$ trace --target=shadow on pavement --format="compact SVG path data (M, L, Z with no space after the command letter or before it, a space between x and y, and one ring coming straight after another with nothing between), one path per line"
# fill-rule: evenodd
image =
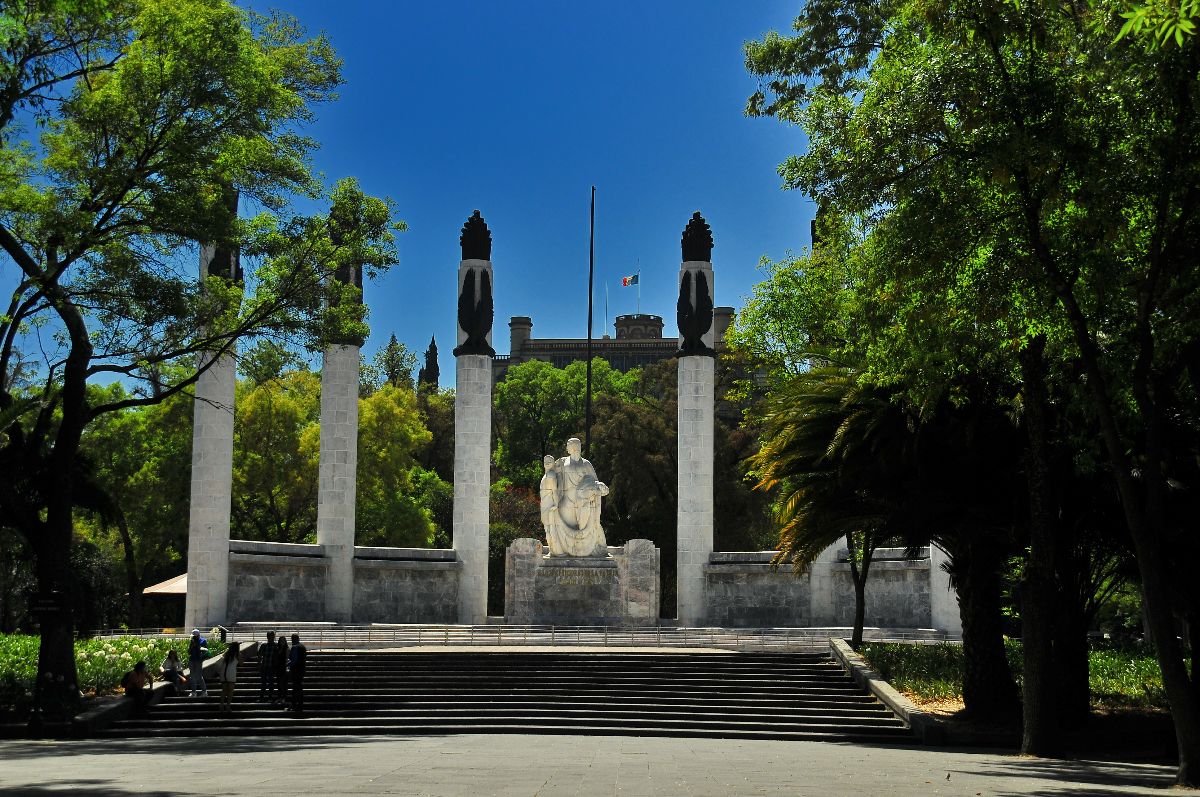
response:
M91 797L123 797L135 793L141 797L177 797L178 792L170 791L147 791L142 787L131 784L128 788L116 788L106 781L79 779L58 781L52 786L26 785L10 788L0 786L0 795L15 795L35 797L42 795L58 795L69 793L85 794Z
M134 753L139 754L203 755L265 752L282 749L323 749L349 746L377 741L408 741L426 737L398 734L394 735L330 736L294 736L278 735L210 737L158 737L68 740L14 740L0 742L0 759L67 757L90 754ZM0 788L0 794L7 793Z
M996 794L1101 796L1123 793L1130 788L1165 789L1173 785L1176 767L1170 764L1121 761L1104 761L1073 759L1027 758L1012 756L977 768L961 769L962 774L986 777L1041 779L1055 782L1041 789L1012 792L997 791Z

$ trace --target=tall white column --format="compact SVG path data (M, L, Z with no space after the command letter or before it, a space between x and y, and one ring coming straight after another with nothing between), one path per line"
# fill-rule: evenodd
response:
M491 356L463 354L456 358L454 483L453 490L453 546L463 566L460 572L459 599L459 623L484 624L487 616L490 462L491 392Z
M493 277L491 259L491 234L477 209L463 227L461 236L462 256L458 271L458 326L457 345L453 352L456 358L454 480L453 493L453 546L462 565L460 572L458 620L462 624L482 624L487 618L492 382Z
M710 228L697 211L689 222L682 236L682 262L679 275L678 321L680 348L678 360L678 396L677 583L677 620L680 626L701 626L707 622L706 594L704 569L713 550L714 509L713 500L715 388L715 373L713 308L715 295L711 257L713 243Z
M948 554L935 544L930 542L930 588L931 624L933 628L943 630L948 634L961 636L962 632L961 618L957 592L951 585L949 575L942 567L949 559Z
M358 345L334 344L324 350L321 380L320 441L317 542L325 547L326 556L330 559L329 579L326 585L326 618L334 622L351 623L353 598L358 418L358 396L360 349Z
M185 603L185 622L187 626L205 629L226 622L229 570L229 552L236 371L236 355L228 352L201 374L193 389L195 395L189 518L187 593ZM208 276L217 252L213 246L203 245L200 254L200 272L202 279ZM236 255L232 255L233 268L222 273L237 278ZM211 354L200 354L199 367L211 360ZM228 264L220 265L212 271L231 268Z
M686 356L678 359L678 417L677 615L680 626L704 625L706 619L705 568L713 550L714 511L713 506L715 359L709 356Z

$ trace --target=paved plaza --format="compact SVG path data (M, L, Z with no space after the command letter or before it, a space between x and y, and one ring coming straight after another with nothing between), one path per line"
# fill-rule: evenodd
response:
M307 795L389 794L406 795L516 795L546 797L553 795L871 795L875 797L906 795L1103 795L1159 793L1172 782L1173 767L1153 763L1026 759L994 752L799 742L576 736L462 735L409 737L234 738L0 742L0 794L37 796L50 794L171 796L184 794Z

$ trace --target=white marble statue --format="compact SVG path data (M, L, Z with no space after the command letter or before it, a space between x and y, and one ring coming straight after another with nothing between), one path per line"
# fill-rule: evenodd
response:
M544 458L545 474L540 483L541 509L542 521L545 528L550 555L576 557L607 556L607 544L600 520L601 510L601 497L609 494L609 488L598 479L592 464L581 456L582 443L577 437L567 441L568 456L556 460L549 455Z

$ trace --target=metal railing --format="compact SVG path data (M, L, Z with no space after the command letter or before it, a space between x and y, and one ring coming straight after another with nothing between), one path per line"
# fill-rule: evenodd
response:
M309 650L331 650L430 647L573 647L624 648L704 648L753 652L780 652L826 650L829 637L849 637L851 629L843 627L750 629L652 626L648 627L512 625L389 625L349 626L321 623L256 622L238 624L227 630L226 639L231 642L263 641L268 630L288 635L298 633ZM928 644L955 640L944 633L930 629L902 629L864 628L864 640ZM189 634L181 629L108 629L94 632L93 636L185 637Z

